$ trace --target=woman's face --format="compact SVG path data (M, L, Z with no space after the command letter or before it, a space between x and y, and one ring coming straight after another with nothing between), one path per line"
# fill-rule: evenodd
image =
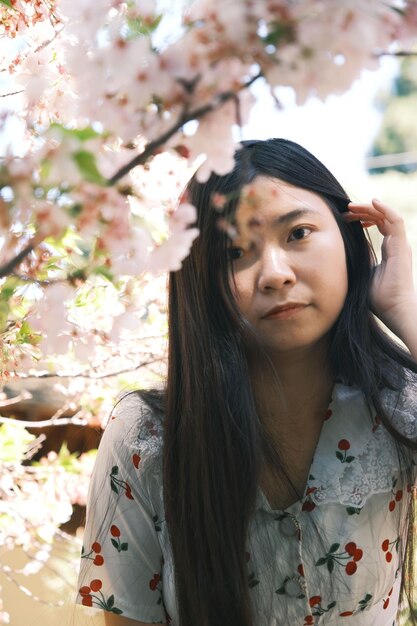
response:
M279 180L260 176L246 186L236 214L237 236L230 244L229 251L230 264L234 274L234 283L230 272L231 288L241 312L259 332L266 345L276 352L286 352L313 346L326 337L342 310L348 290L348 281L344 243L338 226L331 210L319 195Z

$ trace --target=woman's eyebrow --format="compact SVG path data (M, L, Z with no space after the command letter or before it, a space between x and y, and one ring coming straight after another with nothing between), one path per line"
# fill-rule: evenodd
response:
M296 209L284 214L273 220L272 225L273 226L285 224L292 221L297 218L300 217L311 214L317 216L321 216L320 212L316 210L308 208L299 208L301 209Z

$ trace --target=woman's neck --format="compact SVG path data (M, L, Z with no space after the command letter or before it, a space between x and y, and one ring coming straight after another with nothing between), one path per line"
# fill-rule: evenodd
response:
M327 342L312 348L271 356L271 361L275 371L275 377L270 367L263 363L262 367L257 363L250 363L249 368L256 405L261 418L268 428L288 430L288 426L293 432L314 425L310 422L322 419L329 403L334 378L329 366Z

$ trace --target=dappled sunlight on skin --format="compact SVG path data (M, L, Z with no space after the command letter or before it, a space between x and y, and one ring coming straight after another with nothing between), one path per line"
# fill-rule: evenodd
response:
M346 257L342 236L330 208L317 194L288 184L280 180L260 176L245 188L235 219L236 234L230 243L229 252L232 273L231 286L241 312L256 329L269 347L278 352L304 348L313 345L327 334L340 314L347 294L347 278ZM303 307L298 311L282 311L271 317L267 316L272 308L298 304Z

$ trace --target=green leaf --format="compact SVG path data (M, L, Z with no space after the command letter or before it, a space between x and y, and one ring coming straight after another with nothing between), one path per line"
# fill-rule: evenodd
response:
M329 559L327 563L327 567L329 572L332 573L334 569L334 563L333 559Z
M353 456L347 456L345 460L346 463L352 463L350 462L354 461L355 457Z
M111 538L111 542L114 547L119 551L119 545L117 541L113 538Z
M64 468L68 472L76 473L80 473L80 464L77 453L71 453L69 450L66 442L63 442L60 449L58 453L57 460L60 466Z
M114 274L110 271L108 267L104 265L103 265L96 267L92 273L98 275L102 276L111 282L114 280Z
M101 137L100 133L99 133L90 127L86 127L82 129L71 129L57 123L53 123L55 124L51 124L50 128L59 130L63 136L74 137L72 138L77 139L82 142Z
M336 601L332 601L329 605L328 603L327 610L328 610L332 608L336 605Z
M319 559L315 564L316 566L320 566L325 564L327 562L327 558L325 557L323 557Z
M111 483L111 487L112 491L113 491L117 494L119 493L118 489L114 482L112 480Z
M84 179L88 181L102 186L106 186L107 182L105 178L101 174L98 169L96 162L96 156L91 152L82 150L72 154L72 157Z
M83 210L83 205L80 203L73 203L67 210L70 216L74 218L78 217L82 212Z
M125 542L120 545L120 551L127 551L128 549L128 544L129 543Z
M270 24L272 27L269 33L264 37L262 39L266 45L272 45L277 46L277 44L287 43L295 40L295 31L294 27L290 24L285 24L281 22L271 22Z
M42 341L42 337L39 333L35 333L27 321L23 321L16 337L16 344L28 344L37 345Z
M0 300L0 332L3 332L6 328L7 323L10 309L8 304L6 301Z
M119 615L123 613L123 611L121 609L117 608L112 608L111 611L113 613Z
M343 455L340 451L336 451L336 456L339 460L343 462Z
M372 594L367 593L364 598L360 603L368 603L372 598Z
M108 599L106 605L107 603L107 608L110 609L113 607L114 603L114 595L110 595Z
M11 421L0 425L0 461L5 462L21 462L23 459L31 443L36 439L35 435L31 434L18 422Z
M329 550L329 553L333 553L337 551L339 549L340 545L339 543L335 543L333 544L332 544Z
M159 15L150 23L145 22L142 18L138 17L129 19L127 21L129 32L128 30L127 39L132 39L144 36L149 36L156 30L160 23L163 15Z
M3 284L0 290L0 300L7 301L13 296L16 289L19 285L19 282L17 278L11 276L7 278L7 279Z
M112 477L113 475L117 475L118 473L118 466L116 465L117 466L113 466L111 472Z
M347 507L346 510L348 515L360 514L361 510L360 508L351 507Z
M0 3L7 6L7 7L12 8L13 8L10 0L0 0Z

